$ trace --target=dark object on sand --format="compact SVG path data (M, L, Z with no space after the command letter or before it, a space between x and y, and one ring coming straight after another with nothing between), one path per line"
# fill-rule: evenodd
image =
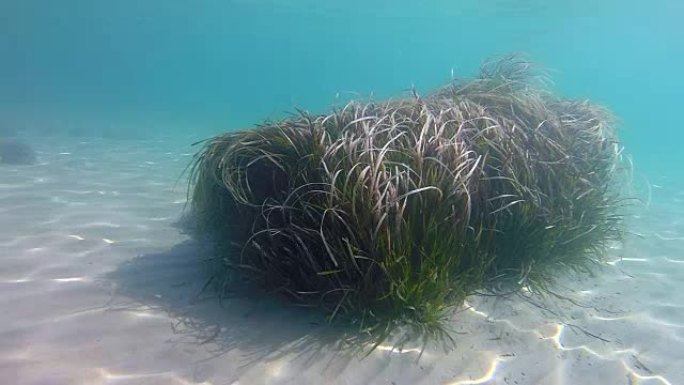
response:
M34 150L27 144L17 139L6 139L0 138L0 164L25 165L35 164L36 160L36 156Z
M558 278L573 272L591 272L610 243L621 238L620 198L617 193L622 169L612 119L604 109L590 103L560 99L546 91L527 63L513 57L484 65L477 79L454 82L432 94L390 101L349 104L324 116L302 112L282 121L268 122L252 130L230 133L208 140L196 158L191 176L192 208L200 232L216 240L223 266L240 270L268 288L283 293L302 303L325 308L331 316L348 319L382 340L398 326L407 326L427 336L449 339L442 322L449 310L462 305L467 296L484 290L497 295L522 289L543 292Z

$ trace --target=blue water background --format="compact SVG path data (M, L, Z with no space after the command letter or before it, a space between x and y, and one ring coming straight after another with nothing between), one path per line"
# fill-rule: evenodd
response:
M482 60L494 55L521 51L550 70L557 92L570 97L587 98L611 108L620 119L621 136L638 169L650 176L669 175L671 181L679 179L684 135L682 97L684 86L684 0L625 1L495 0L446 1L362 0L331 1L315 0L130 0L108 1L78 0L43 1L33 0L4 0L0 2L0 126L26 132L96 135L115 132L121 136L206 134L249 127L268 118L276 118L296 107L318 112L355 93L385 97L399 94L412 87L425 92L450 80L452 71L458 76L473 76Z

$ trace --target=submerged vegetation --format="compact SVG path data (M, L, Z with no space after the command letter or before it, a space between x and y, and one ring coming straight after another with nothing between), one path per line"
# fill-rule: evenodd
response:
M621 226L619 186L621 167L617 138L609 112L586 101L565 100L550 94L528 62L511 57L483 65L479 78L455 81L431 94L381 102L353 102L324 116L302 112L280 121L267 122L251 130L228 133L207 141L196 157L191 176L191 207L200 231L216 241L223 266L240 270L248 277L299 302L327 309L330 317L349 320L382 340L398 327L407 326L424 335L449 339L442 321L471 294L486 291L495 295L522 289L545 291L557 278L572 272L590 272L610 242L619 239Z

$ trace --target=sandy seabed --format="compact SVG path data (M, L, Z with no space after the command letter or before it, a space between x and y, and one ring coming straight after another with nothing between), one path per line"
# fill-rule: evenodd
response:
M468 307L454 315L452 323L458 347L449 353L429 346L418 360L420 345L397 351L383 345L364 359L333 348L334 333L316 314L252 293L237 292L221 302L202 289L207 278L201 261L210 257L209 248L186 236L177 225L186 201L185 180L178 178L194 152L190 140L154 140L56 139L36 141L40 163L32 166L0 166L0 384L242 384L434 384L455 385L478 384L684 384L684 189L676 189L664 176L653 183L650 205L633 219L632 230L640 235L611 250L610 262L598 277L565 283L557 290L574 301L545 302L540 309L537 299L476 297L468 299Z

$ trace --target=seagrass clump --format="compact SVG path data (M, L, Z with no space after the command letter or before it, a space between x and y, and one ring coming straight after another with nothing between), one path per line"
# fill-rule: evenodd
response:
M454 81L429 95L379 102L352 102L327 114L314 115L301 111L285 120L271 121L250 130L228 133L206 141L194 161L191 182L191 207L201 233L209 235L217 244L223 266L240 270L246 276L301 303L320 306L336 317L358 322L362 327L386 335L397 325L410 325L428 333L438 330L446 311L462 304L466 296L482 290L498 293L524 288L544 290L559 277L569 273L591 271L609 243L620 238L619 175L621 166L612 119L605 110L588 102L561 99L549 93L525 61L509 58L484 65L478 78Z

